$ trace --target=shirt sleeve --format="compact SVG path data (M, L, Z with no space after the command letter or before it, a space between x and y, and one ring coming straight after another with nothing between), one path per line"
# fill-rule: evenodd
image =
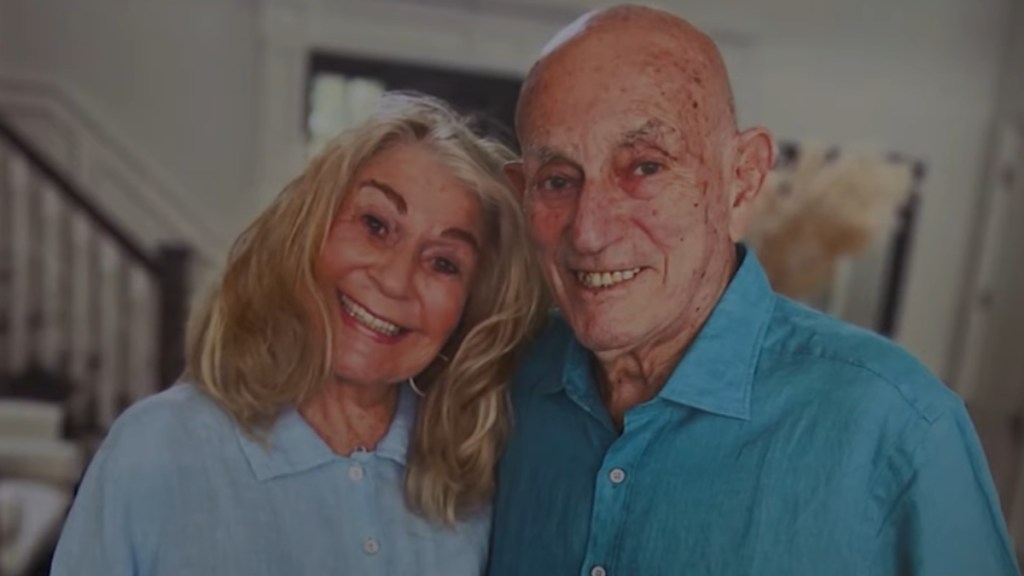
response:
M897 494L880 535L894 544L894 574L922 576L1017 575L1019 571L991 477L978 439L965 408L959 403L958 410L944 414L932 422L911 459L912 465L903 489Z
M88 467L60 536L51 567L51 576L141 576L147 574L145 557L152 555L152 544L158 539L159 512L156 507L160 499L156 498L158 475L144 468L149 459L144 457L146 435L134 433L132 422L122 422L115 424Z

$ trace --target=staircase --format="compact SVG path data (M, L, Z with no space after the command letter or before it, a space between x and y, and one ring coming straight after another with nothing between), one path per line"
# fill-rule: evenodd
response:
M184 364L184 330L192 249L175 243L146 249L96 203L93 197L70 180L0 114L0 576L28 574L34 565L44 565L83 467L119 413L135 401L170 385L180 374Z

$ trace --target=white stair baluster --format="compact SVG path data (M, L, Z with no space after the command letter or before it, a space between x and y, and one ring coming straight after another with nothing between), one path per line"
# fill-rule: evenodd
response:
M99 270L100 290L98 295L99 315L99 323L97 332L99 340L100 364L98 377L95 383L96 391L98 424L105 430L109 428L117 414L117 396L120 378L120 349L122 345L118 331L121 306L119 263L120 256L114 244L105 238L100 238L100 246Z
M37 253L40 259L39 268L41 285L39 290L40 298L38 306L40 313L39 340L39 361L48 372L63 375L66 367L63 361L63 352L66 348L67 332L67 314L68 308L67 293L62 293L61 280L68 262L62 237L67 232L63 220L65 213L56 192L49 184L42 184L36 189L40 196L40 228L38 232L39 246Z
M30 244L30 232L28 218L28 206L29 184L26 161L18 154L11 154L8 161L9 173L11 216L11 238L12 260L10 291L10 363L9 367L12 374L18 374L27 367L29 354L28 337L29 304Z
M154 393L158 390L158 364L156 339L158 324L156 289L153 279L141 267L132 267L131 284L131 309L128 316L131 324L129 384L128 394L132 402Z
M12 223L13 215L10 179L9 154L7 146L0 142L0 377L10 375L11 320L13 263L12 242Z

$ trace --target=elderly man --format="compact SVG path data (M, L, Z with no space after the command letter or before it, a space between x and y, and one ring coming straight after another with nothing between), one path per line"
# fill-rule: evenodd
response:
M772 162L772 136L762 128L737 131L726 72L716 47L704 34L671 14L640 7L621 7L589 14L558 35L531 71L522 92L516 123L525 158L508 173L521 186L536 248L560 310L519 371L512 391L516 420L500 470L490 571L494 575L833 575L944 574L964 576L1017 574L1017 568L984 458L962 402L905 352L886 340L842 324L773 294L755 255L739 244L753 203Z

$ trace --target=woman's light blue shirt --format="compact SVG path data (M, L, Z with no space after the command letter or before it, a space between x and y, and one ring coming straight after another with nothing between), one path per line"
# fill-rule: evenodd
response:
M403 498L403 480L409 435L415 419L416 397L403 387L394 420L376 450L343 457L333 453L294 408L280 415L269 435L269 450L242 432L231 417L191 384L181 384L131 407L119 418L89 467L61 536L52 567L53 576L170 575L241 575L248 576L430 574L458 576L481 574L486 558L490 519L489 509L451 529L432 524L408 511Z

